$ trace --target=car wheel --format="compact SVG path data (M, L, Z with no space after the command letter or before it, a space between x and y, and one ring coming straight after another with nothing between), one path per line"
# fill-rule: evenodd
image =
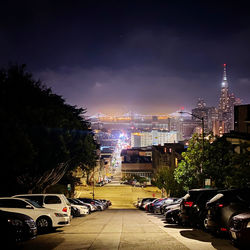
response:
M50 218L46 217L41 217L37 219L36 224L39 232L49 232L47 231L51 230L52 226L52 223Z

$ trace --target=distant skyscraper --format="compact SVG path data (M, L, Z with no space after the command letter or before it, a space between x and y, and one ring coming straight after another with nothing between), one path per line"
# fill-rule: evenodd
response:
M234 105L237 105L241 103L239 99L235 98L234 94L229 92L227 77L227 73L226 64L224 64L224 68L222 81L221 86L221 91L219 103L218 112L219 127L220 133L227 133L234 129Z
M197 108L205 108L206 106L206 102L205 104L204 99L200 98L199 97L197 104Z
M206 104L203 99L199 98L197 103L197 107L193 109L192 110L192 115L193 113L192 119L196 121L200 121L200 128L201 126L201 120L195 117L197 117L202 118L203 116L204 122L204 133L207 134L213 131L213 122L217 120L217 111L215 107L207 107Z

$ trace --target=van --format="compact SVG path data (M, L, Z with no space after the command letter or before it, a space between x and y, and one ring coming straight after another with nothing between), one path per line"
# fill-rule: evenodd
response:
M21 195L16 195L12 197L16 197L28 199L36 202L41 206L47 208L54 209L59 211L62 213L67 214L70 219L71 217L71 206L65 195L61 194L19 194Z

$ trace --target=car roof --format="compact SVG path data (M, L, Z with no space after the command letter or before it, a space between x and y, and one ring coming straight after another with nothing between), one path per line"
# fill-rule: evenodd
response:
M216 188L203 188L199 189L192 189L187 192L198 192L211 191L218 191L218 189Z
M21 194L15 195L12 197L19 196L45 196L49 195L60 196L64 196L64 194L41 194L37 193L39 194Z

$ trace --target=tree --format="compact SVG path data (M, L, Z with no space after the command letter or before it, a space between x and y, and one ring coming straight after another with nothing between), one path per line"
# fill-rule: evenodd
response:
M207 141L204 142L204 149L203 146L202 141L199 137L198 134L194 134L191 139L190 138L189 145L187 151L182 153L183 160L180 162L174 173L175 178L178 183L183 185L183 188L186 190L193 188L201 187L203 179L203 175L202 172L204 168L204 163L206 162L205 158L206 154L206 150L209 146Z
M232 157L232 163L233 167L230 169L230 173L227 176L225 180L225 186L228 187L244 188L250 186L250 148L249 143L241 143L241 144L236 147L238 148L235 148L235 152Z
M218 188L224 188L228 186L226 183L227 176L231 175L234 168L234 164L232 160L235 154L234 147L229 141L227 141L225 137L217 137L210 145L207 149L206 155L207 154L206 164L203 172L204 176L204 177L209 178L212 180L214 186Z
M2 121L0 125L1 137L0 145L2 149L1 154L1 192L5 194L10 193L33 191L43 192L46 188L56 183L64 176L66 172L72 170L79 165L83 168L90 168L94 166L96 161L96 150L97 146L94 140L92 132L89 128L90 124L84 117L86 110L81 108L77 108L66 103L62 97L55 94L50 89L43 85L38 81L33 80L32 75L25 70L25 65L20 66L16 65L0 70L0 114ZM6 186L5 181L12 184Z
M186 190L193 188L198 188L203 187L205 178L210 178L212 181L212 186L217 188L244 187L250 184L250 159L249 144L238 145L240 152L237 152L235 144L234 145L224 137L218 137L204 141L204 150L202 152L202 143L200 139L197 135L193 135L189 143L189 146L187 152L182 153L183 160L180 163L176 169L174 175L177 182L183 185Z
M157 187L162 190L166 190L165 191L168 196L177 197L181 196L182 195L184 190L180 184L178 184L174 177L174 168L167 167L163 167L159 169L158 169L154 176L152 183Z

